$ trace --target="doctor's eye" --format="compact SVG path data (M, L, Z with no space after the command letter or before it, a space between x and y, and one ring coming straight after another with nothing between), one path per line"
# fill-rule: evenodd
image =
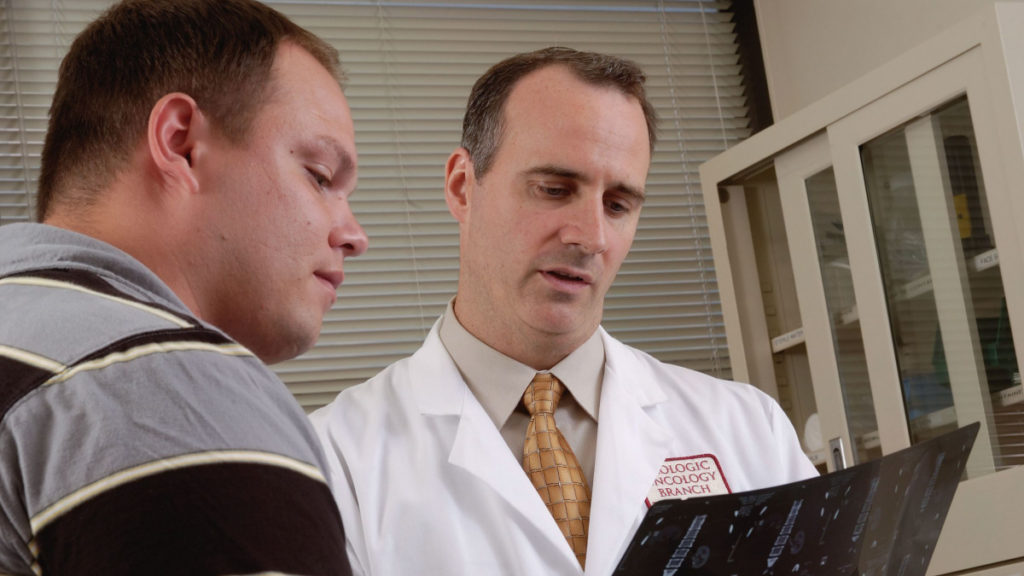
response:
M630 206L618 201L611 200L611 201L606 202L606 206L610 212L618 214L624 214L630 212Z
M570 192L567 188L563 187L555 186L538 186L538 187L542 194L548 197L553 198L559 198L564 197L570 194Z
M615 216L625 216L635 212L642 204L643 200L642 196L629 193L622 193L615 192L611 193L607 193L604 198L604 202L605 208L610 215Z

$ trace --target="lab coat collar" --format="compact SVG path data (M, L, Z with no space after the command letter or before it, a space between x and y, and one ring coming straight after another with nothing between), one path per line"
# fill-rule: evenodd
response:
M487 484L507 501L522 517L539 531L550 545L551 552L537 551L545 555L551 554L559 556L564 568L556 572L562 574L583 574L578 563L558 526L519 463L518 458L513 457L502 437L483 408L467 390L467 397L449 457L449 463L465 470Z
M410 369L419 382L413 389L420 412L426 416L459 416L447 462L477 477L503 498L551 543L552 551L547 553L562 555L564 568L557 572L568 574L582 574L579 565L560 530L515 457L511 453L497 428L465 383L439 338L439 322L435 324L423 345L412 358Z
M673 438L669 431L652 419L648 412L667 399L647 362L638 361L638 352L613 339L601 328L606 354L605 376L601 396L601 420L598 430L598 447L592 499L586 574L611 574L639 523L646 508L644 502L660 466L670 454ZM462 379L438 337L439 324L435 323L423 346L413 357L410 368L422 384L412 387L419 410L425 415L458 415L459 419L449 455L449 463L465 470L489 485L529 522L536 527L564 558L564 573L580 574L579 566L570 548L515 457L511 455L500 433Z
M468 388L441 342L439 335L441 319L435 323L420 349L410 358L410 370L413 381L412 389L418 409L423 415L458 415L462 413L464 399L468 392Z

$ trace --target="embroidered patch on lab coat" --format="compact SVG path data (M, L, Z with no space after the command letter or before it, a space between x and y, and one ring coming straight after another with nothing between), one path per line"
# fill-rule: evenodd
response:
M731 493L728 483L715 456L711 454L705 454L687 457L667 458L661 466L647 497L646 503L648 507L661 500L670 499L684 499L696 496L704 496Z

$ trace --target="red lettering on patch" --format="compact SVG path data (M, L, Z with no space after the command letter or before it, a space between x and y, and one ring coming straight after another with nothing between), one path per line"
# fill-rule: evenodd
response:
M662 464L645 501L648 507L661 500L668 499L685 499L690 497L730 493L731 489L714 454L702 454L697 456L669 458Z

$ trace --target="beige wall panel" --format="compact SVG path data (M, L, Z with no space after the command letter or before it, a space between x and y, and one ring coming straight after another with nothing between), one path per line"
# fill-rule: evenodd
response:
M992 4L994 0L754 0L773 114L776 122L835 91L852 81L977 12L983 6Z

